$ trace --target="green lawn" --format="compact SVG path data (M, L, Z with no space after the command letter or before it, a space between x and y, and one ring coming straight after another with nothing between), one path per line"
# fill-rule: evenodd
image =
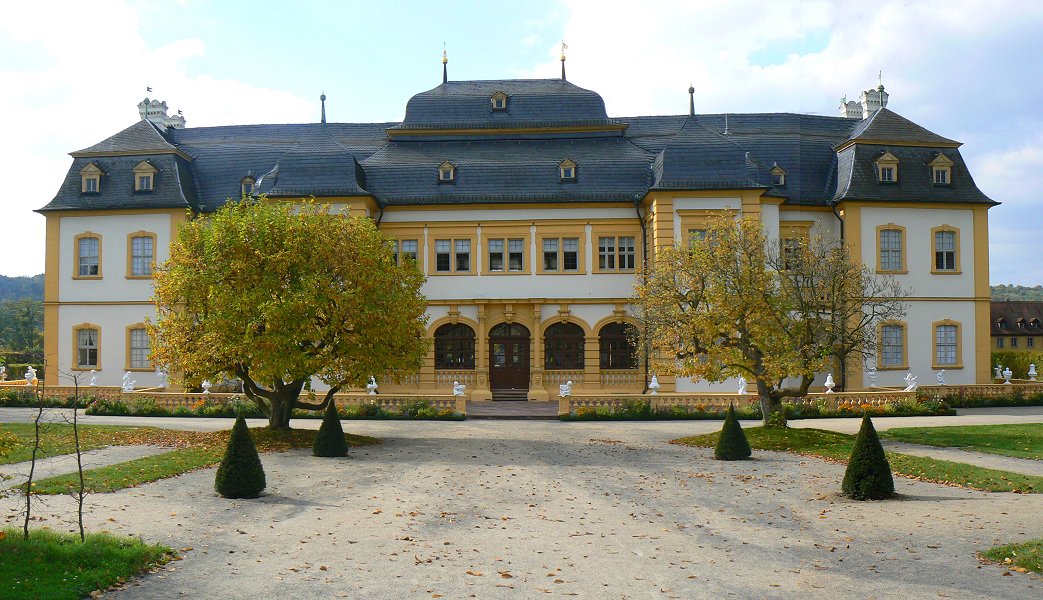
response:
M163 564L172 558L172 550L162 546L145 544L136 538L120 538L107 534L87 534L85 542L81 543L78 535L60 534L46 529L30 530L29 540L24 540L20 529L0 529L0 596L6 600L46 598L56 600L86 598L95 590L103 590L155 565Z
M229 434L228 430L216 432L188 432L146 427L92 426L80 426L81 445L84 449L109 445L153 444L170 447L172 451L118 464L84 471L86 487L92 492L109 492L179 475L189 471L217 464L222 458ZM310 448L318 431L313 430L294 430L273 432L265 428L255 428L250 430L260 452L275 452L298 448ZM78 487L78 474L71 473L33 481L33 492L37 494L59 494L66 493ZM48 425L47 456L72 452L72 425ZM0 424L0 432L9 431L18 436L18 441L3 459L9 461L12 456L19 457L31 452L33 436L31 424ZM378 444L379 440L372 437L347 434L350 446Z
M896 428L881 432L880 437L897 441L941 447L953 447L1019 458L1043 460L1043 423L1023 424Z
M1038 539L1016 544L1010 544L996 547L981 553L981 557L987 560L1003 564L1020 571L1031 571L1043 575L1043 539Z
M1038 493L1043 491L1043 477L1039 477L983 468L960 463L888 452L887 457L894 473L905 477L975 489L1000 492ZM835 432L808 428L794 429L752 427L744 429L753 450L785 451L815 456L846 462L851 452L855 437ZM715 447L719 432L673 440L672 443L700 447Z

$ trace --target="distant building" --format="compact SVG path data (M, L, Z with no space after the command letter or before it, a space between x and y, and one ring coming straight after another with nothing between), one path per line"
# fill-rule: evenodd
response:
M996 351L1043 351L1043 302L1035 301L992 301L990 310L991 348Z
M58 384L58 371L97 371L99 384L118 385L124 371L153 371L143 322L152 315L152 265L165 261L179 222L205 216L242 193L289 199L313 196L342 210L372 217L393 241L397 258L414 257L425 273L432 350L418 376L400 385L382 382L381 391L446 390L459 380L475 398L554 398L561 383L574 382L574 393L642 392L648 374L634 356L627 329L637 324L629 306L638 267L660 249L698 236L711 216L728 214L757 219L774 244L821 235L845 239L856 259L876 272L893 274L911 291L906 320L880 324L877 383L900 386L907 371L929 380L933 370L945 369L950 383L989 382L988 211L995 203L977 188L955 142L891 112L883 86L862 94L861 102L843 103L839 117L783 113L696 114L694 90L689 89L688 115L608 117L601 95L559 80L448 81L410 98L401 123L335 123L317 123L190 128L180 116L168 117L165 103L147 99L138 106L142 120L96 144L72 153L72 165L53 200L38 211L47 219L45 334L48 385ZM715 385L660 376L663 391L736 390L734 382ZM863 366L852 364L846 380L852 389L863 385Z

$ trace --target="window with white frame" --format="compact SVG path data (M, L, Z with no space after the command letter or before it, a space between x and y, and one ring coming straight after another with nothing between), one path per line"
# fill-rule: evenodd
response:
M958 365L958 360L957 346L958 340L958 326L954 324L944 324L935 326L935 355L936 365Z
M91 328L81 328L76 330L77 340L77 367L82 369L97 368L99 364L99 353L98 343L99 333L97 329Z
M435 255L435 271L440 273L457 272L469 272L471 268L471 241L467 239L436 239L434 243Z
M579 238L543 238L544 271L550 272L569 271L579 271Z
M943 230L934 232L935 260L935 270L942 271L955 271L957 267L956 258L956 232L951 230Z
M905 327L897 324L884 324L881 329L881 342L880 347L881 355L880 366L887 368L900 367L905 365Z
M148 358L150 350L149 338L146 329L142 328L130 329L129 338L129 367L132 369L150 369L151 365Z
M604 271L618 270L622 271L634 269L636 264L635 240L634 236L600 236L598 240L598 269Z
M152 266L154 262L154 238L151 236L135 236L131 238L131 263L130 276L137 276L146 277L152 275Z
M880 261L879 270L884 271L899 271L903 269L902 254L903 234L902 230L896 229L881 229L879 232L879 259Z
M100 272L99 255L100 257L100 239L97 237L89 237L80 237L77 241L77 274L81 277L91 277L98 276Z

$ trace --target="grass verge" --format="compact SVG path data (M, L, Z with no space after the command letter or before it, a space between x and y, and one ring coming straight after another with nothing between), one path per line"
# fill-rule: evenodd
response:
M973 489L998 492L1038 493L1043 491L1043 477L1033 476L978 467L967 464L888 452L887 457L893 472L904 477ZM774 428L752 427L744 429L752 449L789 452L820 457L845 463L850 455L855 436L811 428ZM698 447L715 447L720 432L675 439L671 443Z
M169 452L84 471L85 485L91 493L111 492L178 475L219 463L223 455L229 436L229 431L212 432L181 432L155 429L130 437L140 443L144 439L154 439L156 444L170 434L186 434L186 438L180 441L180 447ZM266 428L255 428L250 430L260 452L276 452L299 448L311 448L318 431L306 430L272 431ZM33 482L33 493L44 495L64 494L78 488L78 476L76 472L42 479ZM374 445L380 442L376 437L346 434L350 446ZM151 430L155 428L137 428Z
M107 446L130 445L156 445L176 447L185 447L206 442L207 433L178 431L149 427L129 427L114 425L80 425L79 430L81 450L86 451ZM41 446L37 454L38 459L75 452L72 424L62 423L41 423L40 438ZM7 433L14 437L11 447L7 449L7 453L0 457L0 464L8 464L30 460L32 456L32 448L34 437L34 427L32 423L9 423L0 425L0 434Z
M980 557L986 560L1002 564L1021 572L1029 571L1043 575L1043 539L1037 539L1021 543L1009 544L995 547L980 553Z
M970 426L926 427L894 428L880 433L880 437L897 441L941 447L954 447L988 453L1020 458L1043 460L1043 423L1025 424L978 425Z
M162 564L173 558L172 550L163 546L146 544L136 538L120 538L104 533L87 534L83 544L77 535L59 533L48 530L32 530L28 540L23 539L21 530L15 529L0 530L0 596L7 600L47 598L56 600L86 598L95 590L103 590L155 565Z

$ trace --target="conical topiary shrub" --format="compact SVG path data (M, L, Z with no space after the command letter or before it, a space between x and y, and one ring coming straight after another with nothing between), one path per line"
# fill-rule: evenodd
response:
M752 453L751 448L735 414L733 403L728 409L715 452L715 458L719 460L742 460L749 459Z
M892 473L879 438L868 414L865 414L855 441L842 484L842 491L844 495L857 500L884 499L891 497L894 493L894 483Z
M348 455L349 446L346 440L339 416L334 402L331 399L324 414L323 420L313 446L313 455L320 457L343 457Z
M215 490L224 498L257 498L266 486L265 474L253 439L243 417L239 414L232 429L228 445L224 456L217 471L215 481Z

